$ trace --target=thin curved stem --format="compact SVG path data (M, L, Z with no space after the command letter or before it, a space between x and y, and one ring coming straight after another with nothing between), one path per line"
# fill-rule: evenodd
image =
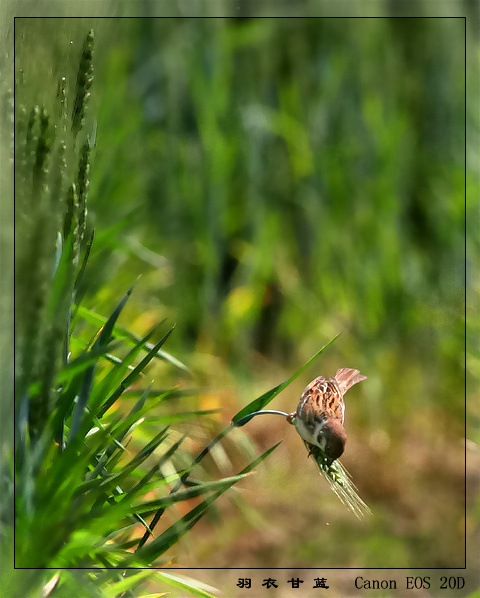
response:
M262 410L253 412L245 416L233 424L237 427L242 426L250 421L250 420L257 415L266 414L276 414L281 415L287 418L290 414L282 411L276 410Z

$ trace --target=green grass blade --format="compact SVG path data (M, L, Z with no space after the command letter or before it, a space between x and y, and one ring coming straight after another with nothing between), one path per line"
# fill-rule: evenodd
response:
M144 447L137 454L135 458L142 459L143 461L144 455L148 456L152 454L161 443L167 435L168 430L168 426L163 429Z
M90 255L95 235L95 231L92 231L87 243L82 262L75 280L74 286L75 294L75 299L78 303L81 301L81 297L79 295L79 290ZM76 316L76 311L78 308L78 304L77 306L72 317Z
M145 515L153 512L157 510L185 500L197 497L212 491L217 491L229 487L246 476L249 472L221 479L216 481L200 483L191 488L173 493L159 499L143 502L137 505L133 505L129 510L130 514L140 514Z
M119 316L130 296L132 292L135 285L132 285L119 303L114 310L111 315L102 327L99 335L94 344L94 345L105 346L108 342L112 336L115 324Z
M322 354L324 350L334 342L339 335L337 335L326 344L316 353L298 370L287 380L272 389L250 403L236 414L232 419L232 423L235 424L244 418L247 418L241 425L247 424L249 420L246 416L262 409L274 398L300 375Z
M99 358L107 354L107 352L118 346L118 343L112 342L106 347L102 348L98 347L90 352L81 354L66 365L57 375L55 381L55 385L58 386L67 384L76 376L83 373L88 367L93 365L97 362ZM36 387L32 384L29 389L29 392L35 391Z
M51 287L51 291L48 303L48 314L49 318L53 319L59 307L63 312L65 301L69 299L66 296L70 282L70 277L72 273L72 258L71 256L73 240L70 234L65 241L62 250L62 254L59 261Z
M176 522L162 534L150 543L142 545L136 552L134 556L127 558L124 562L126 567L135 557L142 561L150 563L167 550L201 519L208 509L218 498L222 494L232 486L235 482L234 480L221 490L208 497L200 504L195 507L184 516ZM271 447L238 474L241 475L248 473L268 456L281 443L277 443Z
M90 390L92 386L94 374L94 365L92 365L85 372L80 391L75 405L73 411L68 441L70 444L79 430L84 419L84 414L90 393Z
M176 422L181 422L200 417L214 414L219 413L222 409L211 409L209 410L201 410L189 412L180 412L175 414L163 416L154 417L150 417L146 418L146 423L150 424L157 423L168 424Z
M153 575L155 575L155 572L150 570L146 570L130 575L118 582L110 585L103 590L103 595L107 598L114 598L121 595L128 590L134 588L146 580Z
M79 430L84 418L85 409L89 398L95 369L95 363L85 373L80 392L73 412L68 442L71 442ZM133 284L116 307L107 321L102 328L92 347L91 351L105 348L108 344L111 338L115 323L129 298L133 290L134 286Z
M135 359L142 350L147 342L163 323L163 322L152 327L150 331L136 344L123 360L118 359L112 369L99 384L97 384L95 389L92 393L91 400L91 407L94 413L104 397L108 396L112 390L118 388L124 376L126 375ZM132 367L132 371L136 368Z
M101 488L103 492L106 492L112 488L116 487L121 482L136 468L140 466L158 447L165 439L167 435L168 427L162 430L143 450L138 453L124 466L120 472L108 475L108 477L97 478L88 480L78 488L77 493L84 493L91 490L96 487Z
M106 318L89 309L82 306L77 306L77 314L88 322L97 326L102 325L106 322ZM189 368L182 362L167 352L158 349L156 357L170 363L170 364L183 371L190 374ZM141 340L141 338L120 326L115 326L114 331L115 338L116 337L124 340L131 344L137 345ZM148 343L144 346L146 351L151 351L155 345Z
M157 577L167 584L176 588L187 591L193 596L200 598L218 598L209 591L214 589L198 581L182 576L168 572L161 571L156 574Z
M172 327L141 361L124 379L117 388L105 402L99 410L99 417L102 417L105 413L115 402L118 399L125 389L138 379L141 374L150 361L155 357L159 349L166 341L172 332L174 328Z
M167 388L161 389L159 388L151 389L149 395L150 399L154 399L160 397L162 398L162 402L174 401L180 398L193 396L201 393L201 389L195 388L188 388L182 389L178 388ZM126 399L136 399L143 394L143 389L135 388L128 388L122 394L122 402Z

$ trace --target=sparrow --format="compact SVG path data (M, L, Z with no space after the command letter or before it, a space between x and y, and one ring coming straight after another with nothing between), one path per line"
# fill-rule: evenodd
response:
M318 451L316 447L320 448L326 457L328 467L343 454L347 437L344 426L344 394L355 384L367 378L356 369L348 368L339 368L334 377L327 379L322 376L315 378L305 389L301 396L296 412L290 414L287 418L289 422L294 424L298 432L304 441L310 454L315 455Z

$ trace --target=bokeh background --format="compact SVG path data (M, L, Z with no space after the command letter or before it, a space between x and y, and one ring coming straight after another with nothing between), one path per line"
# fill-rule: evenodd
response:
M294 429L278 417L260 417L232 435L212 458L211 469L226 471L239 459L238 445L259 453L281 439L280 447L175 549L178 567L462 567L479 529L478 474L480 413L475 394L480 371L478 359L478 289L472 277L480 262L475 231L478 224L478 89L469 85L469 110L465 105L465 75L478 69L478 34L471 2L472 19L450 18L263 18L185 18L180 8L175 19L129 18L128 3L116 19L16 19L16 54L28 79L45 91L44 102L51 102L56 79L63 72L72 77L85 32L93 26L96 38L95 81L88 125L97 135L89 199L91 225L97 232L85 287L84 305L108 314L132 282L141 275L122 322L139 335L164 317L177 324L167 349L191 368L192 376L152 369L164 382L200 389L190 400L204 408L221 410L208 424L191 424L192 444L200 447L246 403L285 379L337 333L342 333L316 364L272 403L271 407L293 412L303 388L318 374L333 375L338 367L357 367L369 378L347 394L347 449L342 460L374 515L359 522L344 508L319 475ZM465 283L468 287L467 338L465 334ZM143 16L152 16L150 3L142 3ZM465 497L465 471L471 488Z

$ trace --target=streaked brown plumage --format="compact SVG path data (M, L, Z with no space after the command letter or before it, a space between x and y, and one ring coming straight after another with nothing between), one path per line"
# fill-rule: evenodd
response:
M288 420L295 424L297 430L311 453L315 446L320 448L325 454L330 464L342 455L345 447L346 439L346 433L343 425L345 409L343 395L355 384L367 378L357 370L350 368L340 368L332 379L319 376L308 385L302 394L296 412L289 415Z

